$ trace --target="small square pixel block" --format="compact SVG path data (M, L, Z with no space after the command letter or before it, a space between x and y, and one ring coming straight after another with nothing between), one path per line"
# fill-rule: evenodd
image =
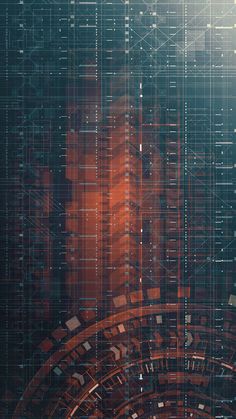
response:
M149 299L159 299L160 297L160 288L151 288L147 290L147 295Z
M67 334L66 330L65 330L61 327L59 327L53 331L52 335L54 338L55 339L58 341L64 338Z
M113 298L113 302L116 308L122 307L123 306L127 304L127 300L125 296L126 295L121 295Z
M78 320L77 316L74 316L65 323L67 327L70 331L73 331L81 325L80 321Z
M142 290L140 290L138 291L132 292L130 295L130 297L131 303L135 303L143 300L143 294Z

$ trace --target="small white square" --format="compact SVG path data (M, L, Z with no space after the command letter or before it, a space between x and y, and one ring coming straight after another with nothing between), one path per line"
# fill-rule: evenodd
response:
M164 403L163 402L159 402L158 405L159 409L160 408L164 407Z
M204 410L205 405L201 404L199 404L198 407L200 410Z
M88 341L87 341L83 343L83 345L86 350L87 351L91 349L91 346Z

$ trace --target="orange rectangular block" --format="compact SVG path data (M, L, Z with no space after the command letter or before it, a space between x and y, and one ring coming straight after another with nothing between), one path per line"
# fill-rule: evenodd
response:
M143 300L143 294L142 290L140 290L138 291L132 292L130 295L130 297L131 303L135 303Z
M148 299L159 299L160 297L160 288L151 288L147 290L147 293Z

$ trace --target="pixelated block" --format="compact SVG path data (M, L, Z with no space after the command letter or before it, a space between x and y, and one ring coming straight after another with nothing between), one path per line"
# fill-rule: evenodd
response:
M53 370L56 375L60 376L62 374L62 370L58 367L55 367Z
M132 304L139 302L143 300L143 294L142 290L138 290L140 291L137 291L130 293L130 297L131 303L134 303Z
M41 342L39 346L40 349L44 352L48 352L53 346L53 345L52 341L48 338L47 338Z
M159 299L160 297L160 288L151 288L147 290L147 295L149 299Z
M114 353L115 357L115 359L116 361L120 359L120 350L114 346L109 349Z
M125 332L125 328L123 324L119 324L118 327L118 329L120 333L124 333Z
M85 381L82 375L78 373L75 372L72 376L74 378L80 382L81 386L83 386L85 382Z
M127 353L127 348L123 343L119 343L118 345L119 349L120 347L121 357L125 357Z
M80 321L78 320L77 316L74 316L65 323L67 327L70 331L73 331L81 325Z
M64 338L67 334L67 332L61 327L59 327L53 331L52 335L54 338L55 339L58 341Z
M127 304L127 300L125 295L121 295L113 298L113 302L116 308L118 308L123 306Z
M231 294L229 298L228 304L233 306L236 307L236 295Z
M87 341L83 343L83 345L86 351L90 350L91 348L91 346L89 342Z

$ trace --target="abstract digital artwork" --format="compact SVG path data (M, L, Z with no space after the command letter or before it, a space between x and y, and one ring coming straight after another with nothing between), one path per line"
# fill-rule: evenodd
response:
M0 0L1 25L1 171L0 184L2 205L1 213L1 335L0 368L1 384L0 419L168 419L203 418L236 419L236 176L236 0Z

